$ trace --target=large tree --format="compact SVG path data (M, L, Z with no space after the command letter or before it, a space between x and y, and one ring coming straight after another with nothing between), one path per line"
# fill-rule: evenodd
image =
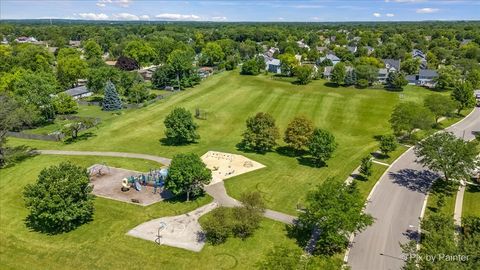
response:
M218 43L214 42L209 42L202 51L202 55L201 60L202 64L208 66L213 66L217 64L223 60L225 56L221 46Z
M408 82L402 72L390 72L386 80L386 85L387 89L395 90L400 91L404 89L402 88L408 84Z
M439 119L442 117L446 117L451 115L455 109L456 108L456 104L455 103L450 97L438 94L432 94L428 96L427 96L424 101L424 106L430 110L435 117L435 122L438 123Z
M168 176L165 182L165 188L177 196L185 193L187 201L189 201L191 195L197 196L203 194L203 186L209 184L212 177L212 173L201 160L199 156L193 153L188 154L179 154L173 157L172 161L169 168Z
M0 168L4 166L8 163L9 158L8 153L8 147L6 146L7 136L7 132L20 127L23 125L28 125L33 122L39 117L36 111L32 110L27 106L23 106L18 102L11 96L6 93L0 93Z
M362 80L364 80L368 82L368 84L370 84L374 83L377 79L378 74L378 70L379 69L374 66L368 65L360 65L355 67L355 74L357 79L357 83Z
M464 83L457 83L454 88L451 94L452 98L457 102L457 113L460 113L463 109L474 106L475 104L475 98L473 89L470 83L466 82L462 82Z
M390 121L392 128L397 135L401 135L405 133L409 136L416 129L430 129L434 121L432 113L426 108L420 105L413 102L404 102L396 106L391 116Z
M86 60L92 63L97 63L101 61L102 59L102 53L103 55L102 49L98 43L91 39L86 42L85 43L83 47L84 49L84 55Z
M335 64L331 73L331 81L338 85L338 86L343 84L345 83L346 73L346 68L344 63L342 62Z
M438 77L434 80L436 80L436 88L443 90L453 89L460 79L461 75L459 70L453 66L443 66L445 67L441 67L438 71Z
M349 242L349 237L351 233L360 231L372 224L373 218L363 211L364 201L355 184L348 185L340 181L333 179L326 179L323 183L310 192L307 197L307 204L305 212L300 214L297 222L293 229L300 241L308 241L313 230L318 230L319 233L316 242L314 253L325 255L331 255L343 251L347 246Z
M193 120L193 116L189 111L184 108L176 108L164 119L165 129L165 134L170 143L177 144L181 144L193 142L199 139L200 137L197 133L198 126Z
M301 151L303 149L307 146L314 129L313 122L309 119L304 116L296 116L288 125L285 131L284 137L284 141L293 149L297 151Z
M323 166L326 162L332 155L338 145L335 140L335 137L328 131L316 128L310 137L308 144L308 149L310 154L313 158L317 166Z
M264 152L272 150L277 144L276 141L279 137L279 132L277 127L276 127L274 118L268 113L259 112L253 117L248 118L246 122L246 129L243 134L243 139L241 143L245 149L251 150L259 152Z
M83 224L93 219L94 206L93 201L94 197L91 193L92 190L87 169L67 162L58 165L43 169L40 173L36 183L26 185L24 192L24 196L26 205L30 212L27 218L28 225L34 229L39 231L53 234L70 231Z
M78 110L78 105L76 101L69 95L65 93L59 93L58 95L53 98L53 104L55 109L55 113L60 114L72 114L77 112Z
M295 67L299 64L297 58L296 60L295 55L288 53L284 53L286 54L279 55L279 57L278 57L281 63L281 71L283 75L288 76L292 76L294 71Z
M312 78L313 70L312 66L308 65L300 65L294 68L294 74L297 78L297 81L296 81L298 84L305 85L311 82Z
M471 173L477 164L476 156L479 154L474 143L470 143L458 138L454 134L447 132L438 132L417 144L415 148L415 153L417 156L420 163L432 170L437 171L442 173L445 180L468 180Z
M57 75L58 79L62 86L66 88L76 86L78 79L86 78L87 74L88 68L87 62L81 58L80 54L76 50L72 51L73 49L68 48L64 49L61 49L57 58Z
M139 39L137 40L133 40L127 43L127 44L123 52L125 56L135 59L137 62L144 66L148 65L149 64L155 59L156 55L155 49L151 47L149 43L143 40Z

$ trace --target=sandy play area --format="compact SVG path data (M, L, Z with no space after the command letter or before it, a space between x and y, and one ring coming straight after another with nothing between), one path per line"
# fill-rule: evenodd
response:
M212 185L229 178L265 167L264 165L240 155L228 153L212 151L207 151L201 158L206 165L212 172L212 180L210 185Z
M167 199L172 197L172 193L158 189L155 195L153 192L154 188L150 186L142 186L140 192L131 187L128 191L122 191L122 179L131 176L142 174L141 172L112 167L105 167L104 165L96 164L88 169L102 167L102 171L101 174L91 176L91 182L93 186L93 193L98 196L116 200L126 202L133 203L145 206Z
M201 251L205 243L205 238L198 220L201 216L215 209L219 205L215 202L213 202L182 215L158 218L141 224L128 232L127 235L155 242L158 244L171 246L185 249L197 252Z

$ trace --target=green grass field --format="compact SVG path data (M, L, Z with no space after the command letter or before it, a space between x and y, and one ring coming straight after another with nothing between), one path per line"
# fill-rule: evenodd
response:
M199 253L163 246L158 246L154 243L124 235L127 231L139 224L157 217L183 214L211 201L208 196L189 203L161 202L148 207L134 205L96 197L94 221L68 233L52 236L30 231L23 222L28 213L23 202L22 192L25 185L34 182L40 170L45 167L67 160L83 166L88 166L100 162L106 162L113 166L145 171L158 164L148 161L133 159L53 156L38 156L25 161L20 165L0 170L0 188L2 192L0 199L0 255L1 269L33 269L65 269L220 269L237 265L236 269L251 269L264 253L277 244L295 245L293 241L287 238L284 225L270 220L264 220L255 235L245 241L233 239L224 244L217 246L208 245Z
M297 203L302 201L307 190L328 178L333 177L342 181L358 166L362 157L378 149L378 143L373 137L391 132L388 120L395 105L404 100L420 101L432 91L417 87L409 86L402 92L391 92L381 89L330 88L326 86L323 80L315 81L306 86L294 85L287 81L275 80L268 76L242 76L235 72L225 72L207 79L199 86L171 96L166 99L145 108L127 111L119 115L107 117L95 133L94 137L68 145L58 142L29 141L11 138L10 142L15 145L26 143L40 149L60 149L121 151L153 154L170 157L178 153L193 152L201 155L209 150L224 151L243 154L235 147L240 141L246 118L262 111L271 113L275 118L282 133L288 123L294 116L302 114L312 118L317 126L331 131L335 136L339 146L333 157L325 168L313 168L292 157L285 156L275 152L265 154L243 153L245 155L267 166L266 168L228 180L226 184L229 193L235 197L248 190L257 190L263 193L269 208L295 214ZM163 118L175 107L181 106L193 111L197 108L207 111L208 120L197 120L201 138L198 143L184 146L165 146L159 142L164 136Z
M469 185L466 189L464 195L463 205L462 212L462 216L476 216L480 217L480 208L479 204L480 200L480 187L473 186Z

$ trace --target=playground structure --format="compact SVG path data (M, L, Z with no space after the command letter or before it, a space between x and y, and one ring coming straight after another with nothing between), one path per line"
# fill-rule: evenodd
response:
M163 168L146 173L114 167L109 167L105 164L95 164L88 169L90 176L90 180L93 187L93 193L97 196L124 202L133 203L145 206L170 198L174 195L163 189L164 180L168 173L168 170Z
M166 168L155 170L150 170L149 173L141 173L136 175L132 175L128 177L122 179L122 191L126 192L132 187L139 192L142 188L142 186L150 186L154 188L153 191L154 195L157 191L157 189L161 190L163 187L166 179L168 175L168 169Z
M264 165L257 162L249 159L244 156L235 154L213 151L209 151L200 158L212 172L212 180L210 186L226 179L236 176L265 167Z

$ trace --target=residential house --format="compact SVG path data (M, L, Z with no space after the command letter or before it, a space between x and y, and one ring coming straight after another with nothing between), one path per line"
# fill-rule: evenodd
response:
M323 46L317 46L317 50L319 53L323 53L328 50L328 48Z
M412 57L420 59L421 64L420 65L420 69L427 69L427 60L426 56L421 50L415 49L412 52Z
M382 68L378 70L377 81L381 82L382 83L386 83L386 81L388 77L389 72L388 69L384 68Z
M347 48L351 53L355 54L357 51L357 46L347 46Z
M296 53L295 58L298 62L299 63L301 64L302 56L303 55L297 54Z
M211 67L202 67L197 70L197 74L203 79L208 77L212 75L214 71L215 70Z
M418 84L422 86L430 87L430 88L435 86L436 84L435 79L438 78L438 74L436 70L425 69L421 69L418 76Z
M157 68L157 66L149 66L151 67L146 67L138 70L138 72L142 77L145 81L151 81L152 78Z
M401 63L399 59L398 60L394 59L382 59L385 65L385 67L388 71L389 72L393 72L400 71L400 63Z
M418 82L418 75L406 75L405 77L408 82L409 85L416 85Z
M264 57L266 66L266 71L274 73L279 74L281 73L281 69L280 65L281 63L279 59L268 57Z
M80 47L81 45L81 41L79 40L69 40L69 46L72 47Z
M297 41L297 46L302 49L305 49L310 50L310 49L309 45L305 44L303 39L299 41Z
M317 60L317 65L318 65L324 61L328 59L329 60L334 64L332 65L335 65L341 61L340 58L338 58L335 54L329 53L324 57L320 57L318 61Z
M35 38L33 37L29 37L21 36L23 37L19 37L14 40L18 43L35 43L39 41Z
M270 58L274 58L273 57L276 52L279 52L279 49L275 47L272 47L266 51L265 54L267 56Z
M371 55L374 51L374 48L370 46L366 46L365 48L367 49L367 55Z
M325 68L324 66L323 77L325 79L330 80L331 78L331 74L333 70L333 66L326 66Z
M7 37L3 37L2 42L1 40L0 44L8 44L9 43L7 39L5 38Z
M93 94L92 92L88 90L86 86L77 86L79 87L72 88L65 91L63 92L65 93L72 97L73 99L77 100L81 98L90 96Z

